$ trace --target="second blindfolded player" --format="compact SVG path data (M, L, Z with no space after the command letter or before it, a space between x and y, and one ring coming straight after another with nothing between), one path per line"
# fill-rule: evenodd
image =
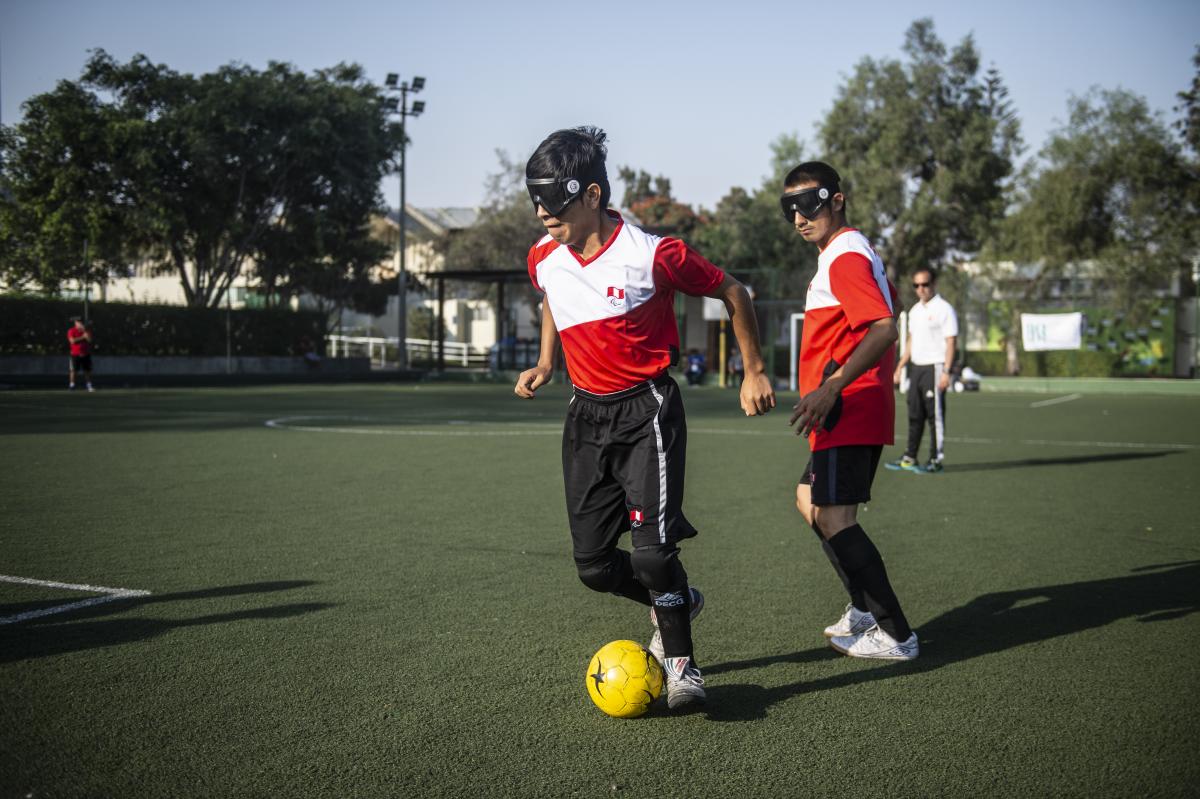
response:
M786 177L781 202L783 213L799 235L819 249L817 271L808 289L799 365L800 398L789 421L807 436L812 456L796 489L797 507L819 537L826 554L851 598L842 617L824 630L834 650L856 657L909 661L919 655L918 637L910 628L889 580L881 555L857 520L858 505L870 501L870 490L884 445L893 443L894 403L891 379L895 357L897 293L884 272L884 264L863 234L847 225L846 201L837 171L824 162L807 162L792 169Z

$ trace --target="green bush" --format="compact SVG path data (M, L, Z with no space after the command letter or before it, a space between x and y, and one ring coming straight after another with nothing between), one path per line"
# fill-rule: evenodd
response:
M233 354L251 356L287 356L296 354L298 344L305 336L312 341L318 352L324 352L324 319L320 313L309 311L247 309L228 312L223 309L103 302L89 305L89 315L96 354L132 356L222 356L226 354L228 324ZM81 302L9 296L0 296L0 355L62 355L68 351L66 333L72 316L81 315Z
M1106 352L1076 351L1048 351L1044 352L1019 352L1020 375L1031 377L1109 377L1121 374L1119 356ZM1007 355L1001 351L974 351L967 354L966 364L981 375L1003 376L1007 374Z

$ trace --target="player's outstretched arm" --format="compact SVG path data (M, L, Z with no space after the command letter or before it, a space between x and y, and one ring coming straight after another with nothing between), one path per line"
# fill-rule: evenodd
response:
M722 282L710 296L722 300L730 317L736 339L743 359L744 375L739 398L741 407L748 417L765 414L775 407L776 401L772 382L766 371L760 348L757 321L749 294L739 281L727 275Z
M550 309L549 301L543 297L543 305L539 360L536 366L520 373L514 390L518 397L533 398L536 391L551 381L553 374L553 366L558 346L558 333Z

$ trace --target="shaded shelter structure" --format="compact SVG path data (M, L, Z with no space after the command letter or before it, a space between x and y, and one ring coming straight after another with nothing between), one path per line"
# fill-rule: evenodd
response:
M436 311L435 328L437 332L436 361L436 370L443 371L445 367L445 327L444 323L445 285L447 281L494 284L496 291L495 335L497 344L497 356L496 369L506 368L506 350L504 343L507 332L505 328L508 319L505 288L508 283L528 283L529 276L526 270L512 270L486 269L484 270L451 270L430 272L422 276L426 281L432 281L435 285Z

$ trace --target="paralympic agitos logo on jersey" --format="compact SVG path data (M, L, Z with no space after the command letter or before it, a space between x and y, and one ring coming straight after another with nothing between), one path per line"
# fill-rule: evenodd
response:
M618 308L622 307L624 303L625 293L624 289L611 286L607 288L607 295L609 304L614 308Z

